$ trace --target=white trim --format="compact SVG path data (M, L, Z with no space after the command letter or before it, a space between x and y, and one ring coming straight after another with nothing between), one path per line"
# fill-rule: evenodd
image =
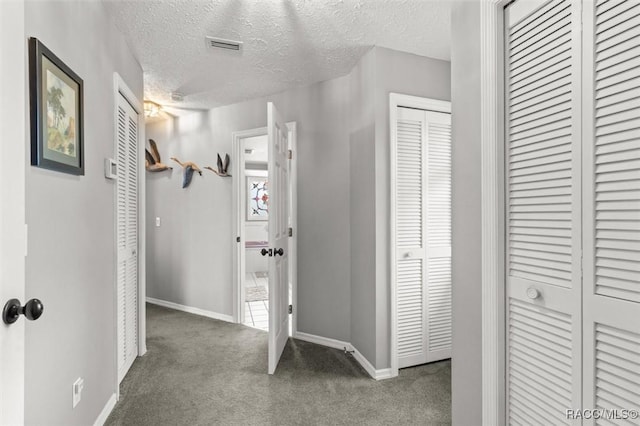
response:
M138 115L138 194L138 287L137 291L138 305L137 331L138 341L138 357L146 354L146 307L144 303L146 292L146 178L144 165L145 149L145 132L144 109L142 103L119 74L115 72L113 73L114 91L113 99L114 157L117 149L118 96L122 95L129 103ZM118 311L117 286L117 249L115 242L117 238L116 234L115 211L117 207L117 191L114 190L114 299L114 330L117 331ZM119 399L118 361L117 332L114 340L116 341L114 357L115 365L115 380L116 398Z
M117 396L114 392L111 396L98 416L94 422L94 426L103 426L114 408L116 404L117 400Z
M389 98L389 112L390 120L389 124L390 132L390 221L389 225L390 233L390 314L390 369L390 377L396 377L398 373L397 338L397 324L396 275L397 251L395 238L396 232L396 213L395 208L397 200L396 186L397 140L397 111L398 107L407 107L431 111L447 113L451 114L451 102L413 96L404 94L390 93Z
M370 362L354 347L352 347L353 355L354 358L372 378L376 380L380 380L392 378L397 376L397 372L395 375L391 368L380 369L376 370Z
M505 378L505 322L504 215L504 124L503 78L504 73L503 58L503 40L504 36L503 9L509 0L484 0L481 5L480 17L481 35L481 102L480 106L481 122L481 236L482 270L481 280L482 294L482 425L504 425L506 421Z
M231 323L235 323L233 315L222 314L202 309L179 304L150 297L146 297L146 302L149 303L180 311L197 315Z
M297 214L297 169L298 165L297 158L297 125L295 121L286 123L289 130L289 148L293 154L290 163L289 177L290 181L290 225L293 230L293 235L290 239L289 250L289 277L292 285L291 302L293 306L291 332L292 336L297 333L297 318L298 313L297 294L297 245L298 237Z
M327 347L351 352L354 358L373 379L378 380L388 379L396 376L392 374L392 368L378 369L377 371L373 366L351 343L347 342L302 332L296 332L293 336L293 338Z
M345 349L349 351L353 350L351 343L334 339L324 337L310 334L302 332L296 332L293 336L293 338L320 345L341 350L345 350Z

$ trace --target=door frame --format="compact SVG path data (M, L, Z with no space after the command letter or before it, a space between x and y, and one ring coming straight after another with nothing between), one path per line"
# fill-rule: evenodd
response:
M232 235L233 269L233 321L242 325L244 317L244 285L246 269L245 262L245 231L244 222L241 218L246 208L244 197L246 176L244 164L244 139L259 136L267 136L268 130L266 126L258 128L234 132L232 134L232 150L231 163L236 166L232 175L232 228L236 234ZM292 324L291 335L295 335L297 331L297 275L297 160L296 151L297 129L296 122L287 122L289 144L289 148L294 154L290 162L290 225L294 230L293 235L289 240L289 275L292 287L291 302L294 307L291 320Z
M138 302L137 335L138 356L142 356L147 352L146 343L146 230L146 193L145 186L146 178L144 165L145 135L145 122L143 105L121 76L114 71L114 95L113 99L114 111L114 155L117 151L117 128L118 108L117 104L118 96L122 95L138 114L138 188L138 227L137 231L138 235L138 274L137 297ZM117 332L118 310L117 285L117 247L116 243L117 235L117 192L114 187L114 266L114 311L115 349L114 353L115 371L115 379L116 398L120 398L118 371L118 351Z
M390 218L389 222L390 236L390 349L391 377L398 377L397 330L398 323L397 312L397 287L396 283L397 277L397 250L395 237L396 233L396 213L397 193L396 189L397 157L397 129L398 107L403 107L452 114L451 101L446 101L397 93L389 93L389 103L390 155Z
M505 218L506 214L505 193L505 149L504 54L505 29L504 22L504 9L512 0L483 0L480 6L480 19L481 97L480 101L481 129L480 139L481 147L481 276L482 384L482 425L506 425L506 325L505 314L506 274L505 270L506 242Z
M25 34L25 9L24 2L8 2L0 1L0 44L3 54L0 60L0 75L3 81L13 82L3 87L3 95L0 99L0 110L3 115L3 124L0 128L0 300L3 306L8 299L16 298L25 303L26 280L25 275L25 268L27 245L26 218L25 214L26 204L27 130L28 99L27 72L27 40ZM25 319L22 318L10 326L0 323L0 348L10 346L11 350L3 350L0 359L0 419L8 424L24 424L25 404Z

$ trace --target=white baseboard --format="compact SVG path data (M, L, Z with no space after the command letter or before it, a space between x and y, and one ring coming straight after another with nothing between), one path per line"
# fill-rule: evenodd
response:
M94 426L103 426L116 404L117 400L115 392L109 399L101 412L98 416L94 423Z
M391 368L380 369L376 370L373 366L351 343L301 332L296 332L293 337L297 339L337 349L352 351L353 356L373 379L378 380L388 379L393 377Z
M320 336L310 334L301 332L296 332L293 337L297 339L321 345L337 349L344 350L345 348L350 351L352 347L350 343Z
M191 307L171 302L153 298L147 296L146 301L149 303L185 312L206 317L219 320L228 322L235 323L233 316L214 312L205 310L199 308Z

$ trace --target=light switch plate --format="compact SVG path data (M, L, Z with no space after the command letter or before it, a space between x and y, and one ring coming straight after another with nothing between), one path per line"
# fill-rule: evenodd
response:
M73 384L72 388L73 406L74 409L77 406L81 399L81 396L84 385L84 381L82 378L78 378Z
M155 223L156 227L160 227L161 225L161 219L160 217L156 217L155 219Z

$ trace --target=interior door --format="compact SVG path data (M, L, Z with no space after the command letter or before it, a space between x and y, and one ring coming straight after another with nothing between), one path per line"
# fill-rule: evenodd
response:
M395 191L395 234L396 258L395 262L398 366L400 368L451 358L452 321L451 316L451 115L446 113L399 107L397 113L397 131Z
M3 86L0 101L0 173L0 308L10 299L17 298L23 305L25 301L25 261L26 243L25 220L25 170L27 158L25 150L27 143L25 112L27 107L26 102L26 68L27 46L24 29L24 2L10 2L0 1L0 50L2 54L0 61L0 80L12 82ZM26 320L23 316L10 326L0 322L0 348L2 352L0 364L0 418L4 424L24 424L25 340L25 326Z
M269 261L269 327L268 374L274 373L289 336L289 306L288 277L289 269L288 264L289 256L288 249L289 203L288 130L286 124L275 107L270 101L267 106L268 112L269 200L269 212L268 225L270 254Z
M118 95L117 142L116 150L117 172L116 216L117 226L117 294L118 380L122 381L138 354L138 188L138 114L123 96Z
M580 4L578 0L546 1L516 0L505 11L506 132L506 220L507 234L506 279L507 283L506 316L507 421L511 424L567 424L566 410L582 407L582 371L581 196L581 94Z
M615 420L616 424L639 424L639 419L625 416L623 409L640 411L640 75L638 68L640 50L640 3L636 1L598 1L584 1L583 29L584 63L584 133L583 177L584 187L584 315L584 407L617 412L621 417ZM604 420L587 420L587 424L609 424Z

